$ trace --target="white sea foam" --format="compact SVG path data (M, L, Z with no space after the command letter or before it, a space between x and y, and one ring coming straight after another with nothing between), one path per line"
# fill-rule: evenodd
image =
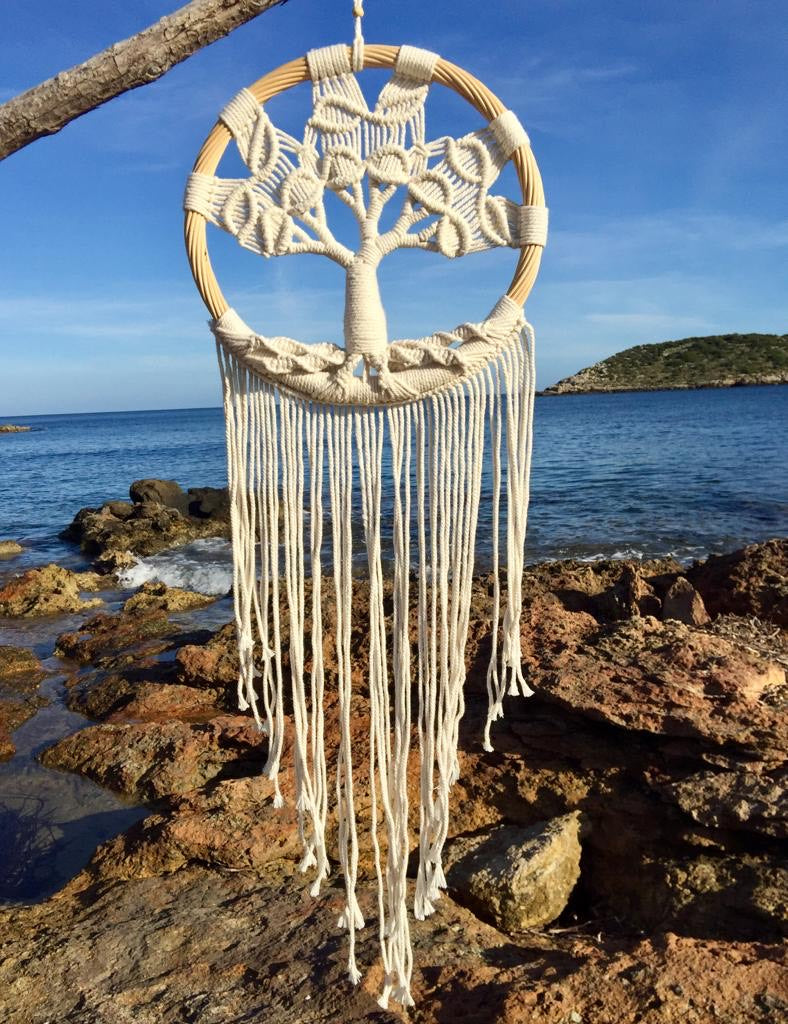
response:
M128 589L136 588L149 581L162 582L169 586L175 586L211 595L223 595L230 589L232 582L231 545L225 540L211 538L192 542L185 546L142 558L133 566L119 574L119 583Z

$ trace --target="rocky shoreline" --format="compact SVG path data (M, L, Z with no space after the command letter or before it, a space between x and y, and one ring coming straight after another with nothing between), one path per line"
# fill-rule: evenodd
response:
M634 393L640 392L681 391L709 390L761 386L775 386L788 384L788 373L780 375L768 375L763 377L731 378L710 381L699 384L682 384L650 386L606 386L599 384L586 384L581 380L582 374L560 380L546 389L537 392L538 397L548 397L572 395Z
M773 1022L788 1012L788 971L785 960L788 907L786 756L788 748L788 541L776 539L684 568L676 562L556 562L530 568L524 588L523 655L534 698L508 698L491 753L482 752L491 580L483 575L474 581L460 750L461 777L453 791L447 893L433 918L413 924L415 1011L381 1010L374 1000L382 978L374 924L359 935L358 958L368 969L357 991L346 980L343 940L333 926L343 898L338 871L316 901L297 869L300 847L292 801L291 751L284 755L285 809L273 809L271 784L260 773L266 742L234 707L237 663L233 626L202 627L196 618L212 598L148 582L114 611L86 606L112 579L56 567L30 570L0 588L0 614L18 616L77 614L77 625L58 633L55 652L67 676L67 705L94 722L45 749L41 761L53 770L76 772L149 807L143 821L97 848L89 864L58 893L41 904L0 909L0 1018L21 1022L224 1022L465 1021L516 1024L687 1024ZM150 480L127 507L84 510L69 530L102 570L123 564L129 546L142 553L228 528L220 493L171 491ZM0 647L0 757L9 755L21 716L36 714L37 688L46 669L30 649ZM357 754L356 804L369 807L368 744L366 584L358 579L354 603L354 750ZM337 722L334 651L325 644L327 749L335 767ZM360 838L360 900L374 920L374 867L369 836ZM413 826L417 817L418 771L414 760L409 777ZM325 581L325 611L330 619L332 583Z
M716 389L748 386L788 384L788 336L764 334L724 334L633 346L583 369L540 392L543 396L642 391Z

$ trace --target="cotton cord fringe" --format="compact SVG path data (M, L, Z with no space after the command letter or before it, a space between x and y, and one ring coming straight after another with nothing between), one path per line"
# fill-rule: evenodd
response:
M491 446L493 583L492 648L487 674L488 710L483 746L491 751L490 725L501 715L506 693L530 694L521 666L520 621L534 398L534 335L522 321L483 369L434 394L387 407L326 404L293 395L268 382L243 363L217 332L217 351L223 381L234 563L233 585L240 665L238 702L268 734L269 750L264 772L274 785L274 806L283 806L279 775L285 736L285 687L292 714L296 804L303 855L301 870L311 873L313 896L330 872L326 836L329 807L335 808L346 899L338 924L348 932L348 972L354 984L360 980L354 941L364 921L356 896L360 829L370 829L378 887L378 926L385 977L380 1003L385 1008L390 997L411 1006L412 957L407 910L408 818L408 763L414 726L419 758L419 858L413 912L419 920L431 914L445 884L441 854L448 834L450 789L458 777L458 728L464 709L465 655L486 437ZM352 515L355 494L360 497L370 593L368 675L372 806L368 822L358 822L354 802L354 751L351 743L353 554ZM328 780L324 714L322 548L330 545L336 612L337 689L340 724L335 779ZM393 493L393 636L389 660L385 621L380 496ZM283 670L280 607L286 603L289 620L289 672ZM413 598L419 611L414 670L409 630L409 608ZM311 666L306 669L304 640L307 618L311 619ZM507 601L503 609L499 570L506 567ZM307 574L311 577L311 607L305 601ZM412 675L418 704L412 706Z

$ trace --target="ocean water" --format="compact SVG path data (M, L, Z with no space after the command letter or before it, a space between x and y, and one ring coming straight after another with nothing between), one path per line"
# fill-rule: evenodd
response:
M649 557L672 555L684 561L788 532L788 387L754 387L719 390L660 392L537 398L527 552L529 562L558 558ZM81 507L128 497L129 482L142 477L174 478L184 486L222 486L226 481L222 411L206 409L43 416L20 420L33 428L29 433L0 435L0 538L15 538L27 546L24 558L14 560L14 569L51 559L78 565L79 553L57 535ZM229 547L221 541L208 541L146 561L127 579L130 586L152 577L220 593L229 584ZM482 567L490 558L491 475L489 463L484 468L477 557Z

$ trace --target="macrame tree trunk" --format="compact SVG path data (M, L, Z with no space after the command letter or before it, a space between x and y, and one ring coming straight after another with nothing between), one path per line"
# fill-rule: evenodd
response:
M284 741L285 709L292 709L296 802L304 851L302 870L313 871L313 895L329 872L326 832L330 806L338 817L339 858L346 886L346 906L339 923L349 932L349 974L355 982L360 976L355 957L355 932L365 924L356 898L359 828L370 828L378 881L380 942L386 975L382 1003L393 997L408 1004L412 965L405 875L410 851L407 784L412 732L417 732L420 784L418 850L414 913L420 919L431 913L445 883L441 859L448 832L450 787L458 778L458 728L464 709L465 655L485 447L492 462L493 642L487 678L489 706L484 748L490 749L490 725L501 713L505 693L530 693L522 673L519 628L534 389L533 333L527 325L485 370L438 394L388 408L334 407L283 393L241 364L219 339L217 346L224 387L234 562L234 593L240 660L239 700L269 737L269 755L264 771L274 784L277 806L282 802L278 778ZM353 795L354 753L351 743L353 576L352 510L355 496L360 497L369 585L369 662L366 672L370 709L371 813L369 823L358 824ZM325 735L322 597L323 546L328 540L336 610L337 685L340 723L336 777L328 779ZM393 494L393 631L391 660L387 657L381 523L382 491ZM282 608L289 617L289 674L282 669ZM413 662L408 610L415 601L419 615ZM311 669L306 672L304 641L307 611L311 620ZM500 570L505 567L509 585L505 607L501 608ZM305 602L306 573L311 575L311 608ZM384 471L383 446L390 445L390 468ZM380 818L385 835L385 858L378 835ZM258 668L252 653L257 643L263 654ZM507 523L501 539L498 522Z

